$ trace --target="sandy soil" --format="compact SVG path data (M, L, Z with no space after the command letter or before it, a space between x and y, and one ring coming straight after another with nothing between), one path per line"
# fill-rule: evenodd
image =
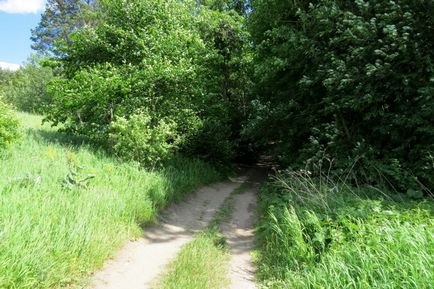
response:
M234 209L231 221L221 226L222 232L230 248L231 254L231 258L229 271L230 285L230 289L256 289L255 274L255 268L250 254L254 244L254 227L256 219L257 196L260 184L266 177L266 171L254 170L250 172L249 180L247 182L247 189L236 195L234 201Z
M153 226L146 228L144 236L138 240L127 243L118 253L113 259L108 261L100 271L94 274L90 288L99 289L138 289L151 288L152 282L161 272L166 264L170 262L176 255L183 245L192 240L195 233L205 228L208 223L212 220L213 216L227 197L245 181L245 177L234 180L203 188L191 196L187 201L170 206L162 215L160 222Z
M221 225L222 232L226 239L231 251L231 259L229 273L231 284L230 289L256 289L255 278L255 270L250 253L254 244L254 225L256 218L257 195L260 183L265 179L266 174L265 170L250 170L245 176L229 181L203 188L181 203L172 205L163 212L158 223L145 229L145 235L138 240L129 242L118 252L114 258L106 262L103 268L94 274L89 288L96 289L150 289L159 275L164 271L165 267L176 255L183 245L193 240L195 234L206 227L227 197L242 184L248 187L234 197L234 210L230 221Z

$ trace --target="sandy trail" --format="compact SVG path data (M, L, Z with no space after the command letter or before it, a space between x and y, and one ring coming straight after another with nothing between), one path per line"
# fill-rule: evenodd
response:
M266 177L266 171L254 170L250 172L249 181L246 181L247 189L236 195L234 199L234 208L231 221L221 226L222 232L226 239L227 243L230 247L231 257L229 272L230 284L230 289L256 289L255 274L255 267L250 253L253 248L255 239L254 234L254 227L256 219L257 196L260 184Z
M114 259L107 261L102 269L94 274L91 288L98 289L146 289L151 288L153 280L164 270L164 266L174 258L183 245L192 240L195 233L205 228L221 205L228 196L246 180L242 177L234 180L203 188L196 193L191 195L187 201L173 205L164 211L159 224L146 228L144 236L138 240L127 243L117 254Z

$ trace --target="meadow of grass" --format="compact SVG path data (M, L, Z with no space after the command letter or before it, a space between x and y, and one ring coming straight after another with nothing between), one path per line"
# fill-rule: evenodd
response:
M127 240L139 236L142 231L142 225L153 220L159 210L169 202L179 199L199 186L218 180L222 177L210 166L198 160L178 158L167 163L160 170L148 171L133 163L124 163L108 156L102 151L96 150L85 144L84 140L58 133L47 125L41 125L41 117L27 114L20 114L23 135L21 141L0 154L0 288L48 288L73 287L85 282L86 276L97 268Z
M425 199L413 200L398 194L389 194L374 188L354 188L336 183L326 178L320 180L311 178L308 174L300 172L287 172L279 175L262 190L260 197L260 209L262 218L258 231L258 247L257 262L259 269L259 277L264 288L432 288L434 281L434 201L429 196Z

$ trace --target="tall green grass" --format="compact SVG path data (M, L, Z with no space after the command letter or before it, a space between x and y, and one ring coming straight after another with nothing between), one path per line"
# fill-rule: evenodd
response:
M74 138L58 133L47 126L41 125L41 117L22 113L20 117L24 133L23 139L0 156L0 288L54 288L77 285L83 282L84 277L103 264L103 261L113 254L125 240L139 236L142 230L142 225L153 220L159 209L165 206L168 202L179 199L199 186L218 180L221 176L208 165L200 161L180 158L167 163L163 168L151 172L144 170L134 163L124 163L109 157L85 144L83 139Z
M334 182L326 178L320 180L312 178L305 172L287 172L280 175L263 189L260 196L260 207L262 218L258 233L259 252L258 257L259 275L264 288L427 288L431 288L434 283L434 203L432 199L415 201L399 195L391 196L375 188L363 188L357 189Z

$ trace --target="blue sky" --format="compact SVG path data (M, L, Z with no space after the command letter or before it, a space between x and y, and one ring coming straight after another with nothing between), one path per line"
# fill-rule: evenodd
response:
M30 36L31 35L30 30L38 24L44 5L45 0L0 0L0 66L5 67L5 66L16 67L11 64L21 64L25 61L32 51L30 47L31 43Z

